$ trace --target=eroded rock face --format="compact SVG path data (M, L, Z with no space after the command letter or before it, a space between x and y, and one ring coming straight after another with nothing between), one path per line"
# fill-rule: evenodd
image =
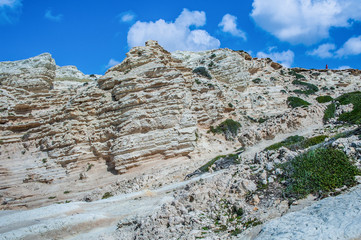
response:
M277 134L290 132L306 126L322 123L324 105L317 103L314 95L301 97L313 104L308 108L289 109L286 100L300 87L292 84L295 77L291 71L278 65L267 59L252 59L247 53L223 49L195 53L185 52L169 53L154 41L148 41L145 47L132 48L122 63L108 70L104 76L88 83L79 82L85 75L72 67L56 68L55 62L48 53L27 60L0 63L0 183L0 199L8 199L4 208L38 206L51 199L67 197L58 193L59 188L74 188L74 197L85 195L90 191L116 181L117 174L131 173L130 169L163 160L170 161L176 157L186 156L193 161L195 168L191 171L177 174L177 168L172 172L181 179L224 151L232 152L226 147L230 144L221 134L217 135L207 132L211 126L215 126L227 119L232 119L242 124L232 144L232 148L252 145L263 139L273 139ZM348 71L323 71L298 69L304 76L306 81L325 88L318 95L337 95L360 88L359 77ZM193 70L202 66L211 77L200 74ZM199 156L194 161L191 154ZM71 81L55 81L64 78Z
M42 91L51 89L53 87L53 83L55 76L55 72L56 66L54 60L49 53L45 53L38 56L23 60L12 62L0 62L0 81L1 85L10 86L18 88L22 88L31 91Z
M70 81L95 80L101 76L99 75L92 74L90 75L85 74L78 70L76 66L65 66L61 67L57 66L56 69L56 81L63 81L67 80Z

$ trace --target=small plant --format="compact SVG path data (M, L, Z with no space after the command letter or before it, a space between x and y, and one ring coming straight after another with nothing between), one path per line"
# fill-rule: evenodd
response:
M332 104L329 104L324 112L323 120L325 124L329 119L336 117L335 116L336 108L336 104L334 103L330 103Z
M42 160L42 161L44 164L47 163L47 159L45 158L43 159Z
M209 74L205 67L198 67L194 69L193 72L194 73L198 74L205 77L209 79L212 79L211 75Z
M216 54L213 53L210 57L212 59L216 57Z
M334 99L330 96L320 96L316 98L317 102L322 103L326 103L331 101Z
M318 87L313 84L307 83L303 81L298 80L294 80L292 83L292 84L297 85L305 86L306 88L306 90L296 90L293 92L300 94L304 94L308 95L313 94L318 91L319 91Z
M87 170L86 171L92 170L90 169L95 166L93 165L95 164L89 164L88 162Z
M197 84L201 84L200 80L197 78L195 80L196 85Z
M224 155L218 156L214 158L199 168L200 171L203 172L208 172L210 168L213 165L218 161L223 160L225 160L231 163L232 164L238 164L239 162L238 157L240 156L237 154L231 154L227 155ZM214 168L213 170L215 170Z
M214 66L214 62L212 60L208 65L209 68L212 68Z
M284 192L287 197L301 198L311 193L315 194L321 192L325 193L341 187L345 185L348 186L352 186L356 184L355 176L360 175L361 173L351 162L347 155L342 151L331 148L318 148L320 149L313 150L298 156L288 162L283 164L280 166L283 170L282 179L286 181L286 188Z
M57 197L53 196L49 196L51 197L48 197L48 199L55 199Z
M260 78L255 78L257 79L253 79L252 82L256 84L258 84L262 81L261 80Z
M310 104L310 103L300 98L296 97L288 97L287 101L289 106L293 107L291 108L302 107L307 107L312 104Z
M105 199L109 198L113 196L110 192L108 192L104 193L104 195L102 197L102 199Z
M231 109L232 108L234 107L232 103L228 103L228 105Z
M210 128L210 132L214 133L215 134L219 134L223 133L226 136L227 140L233 138L237 136L238 132L241 127L241 125L240 123L235 121L232 119L228 119L221 123L215 128L212 125Z
M68 191L64 191L64 194L69 194L71 192L67 190Z
M297 80L298 79L304 79L306 78L302 75L297 73L293 70L292 70L288 72L290 73L288 74L295 76Z

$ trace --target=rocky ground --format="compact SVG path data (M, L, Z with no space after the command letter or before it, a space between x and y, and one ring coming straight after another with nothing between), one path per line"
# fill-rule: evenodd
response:
M332 200L318 201L327 196L337 195L351 188L342 186L327 193L309 195L303 200L285 196L285 184L281 179L283 172L278 166L320 145L296 146L264 149L291 136L299 136L308 138L324 136L318 144L341 150L354 160L354 166L361 168L360 133L352 131L358 127L358 95L347 94L361 89L360 70L325 70L287 69L269 59L255 59L245 52L222 49L200 52L167 52L154 41L148 41L145 47L133 48L122 63L108 70L104 76L82 74L73 66L59 67L48 53L26 60L0 63L0 210L0 234L6 239L87 239L245 239L250 238L269 239L293 236L297 239L307 226L298 231L281 236L273 231L275 225L286 226L282 221L292 215L287 212L301 209L310 204L316 204L298 213L306 215L325 203L325 211L340 198L346 201L335 214L339 214L349 205L356 211L347 215L348 221L357 221L352 217L357 215L357 188ZM322 212L312 220L324 219L325 228L316 227L309 233L318 236L337 224L335 215L326 218ZM360 235L356 226L351 228L350 239ZM280 220L269 221L284 215ZM350 227L346 223L339 228Z

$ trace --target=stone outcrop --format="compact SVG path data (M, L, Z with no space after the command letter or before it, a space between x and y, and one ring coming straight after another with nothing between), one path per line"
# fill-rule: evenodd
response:
M53 83L55 76L56 65L54 60L49 53L45 53L38 56L23 60L12 62L0 62L0 85L8 86L25 89L29 91L44 91L49 90L53 87Z
M56 69L56 76L55 80L58 81L66 81L64 80L73 81L80 81L91 80L95 80L100 77L100 75L92 74L89 75L85 74L78 70L76 66L62 66L64 67L57 66Z
M252 145L263 139L271 139L280 133L287 133L308 125L321 124L322 113L325 106L315 101L315 95L301 96L313 104L308 108L289 109L287 102L287 97L297 95L293 91L301 87L292 84L296 71L304 75L304 81L317 85L321 89L317 95L337 95L360 88L359 76L350 71L291 70L280 66L267 59L253 59L246 52L221 49L196 53L188 52L169 53L154 41L147 41L146 46L132 48L122 63L113 67L95 81L83 83L79 81L89 77L73 67L57 67L49 53L25 60L0 63L0 193L4 208L41 205L52 199L59 188L76 188L78 192L73 196L80 198L96 188L115 182L118 174L131 173L136 167L149 166L163 160L173 160L179 156L192 159L195 170L210 159L201 156L214 157L226 151L230 152L227 145L237 148ZM206 131L227 119L232 119L242 124L234 143L230 143L220 134L215 135ZM181 172L177 177L182 178L188 173Z

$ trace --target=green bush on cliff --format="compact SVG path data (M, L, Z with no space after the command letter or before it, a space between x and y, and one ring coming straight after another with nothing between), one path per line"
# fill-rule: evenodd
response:
M292 107L292 108L301 107L307 107L312 104L310 104L310 103L300 98L296 97L288 97L287 101L288 105Z
M356 185L355 176L360 175L361 173L352 163L346 154L342 151L331 148L322 148L310 151L296 157L290 161L281 165L281 169L283 169L283 173L281 179L285 181L286 188L285 188L284 192L287 197L302 198L311 193L313 194L324 193L335 190L335 188L339 188L345 186L343 185L350 186Z

